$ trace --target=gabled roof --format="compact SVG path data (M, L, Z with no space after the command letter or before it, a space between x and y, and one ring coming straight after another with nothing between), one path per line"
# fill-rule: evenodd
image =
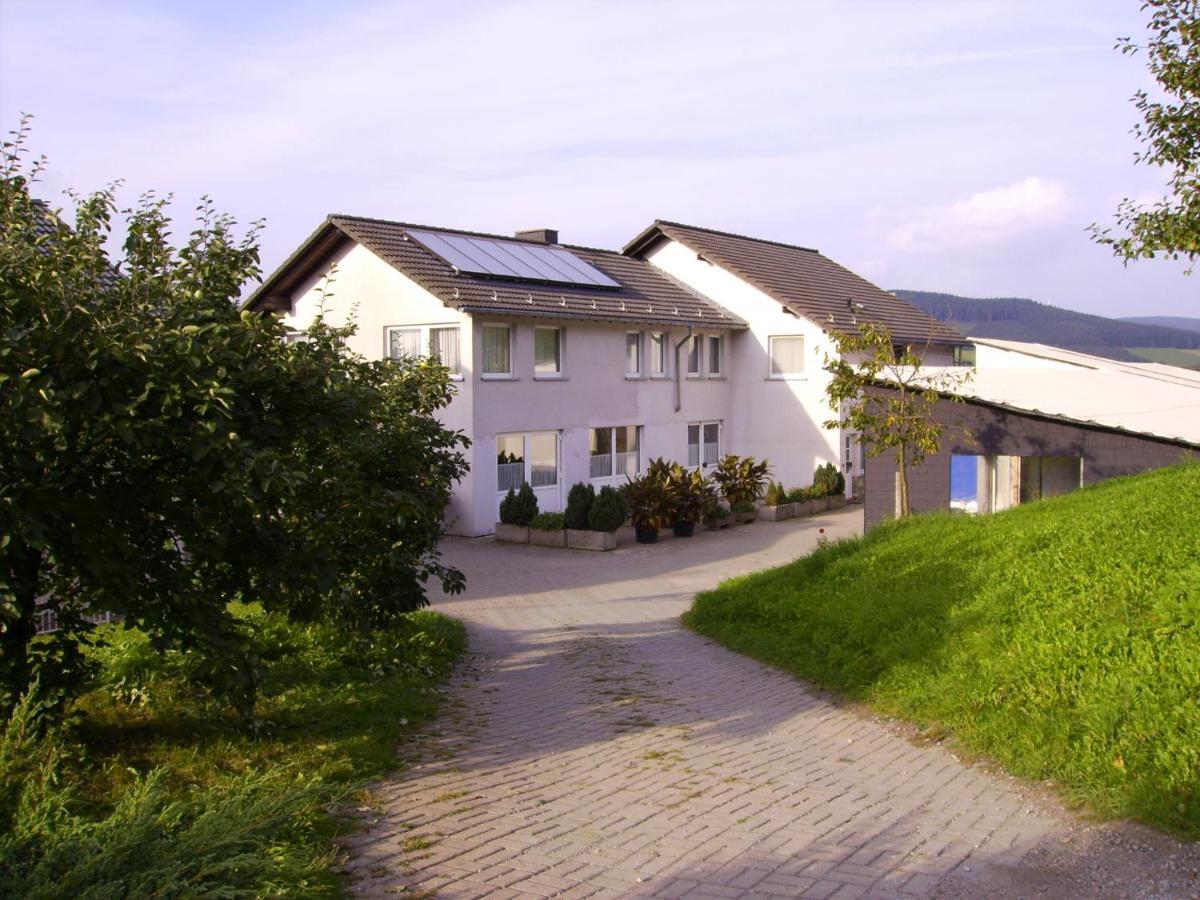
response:
M963 344L967 341L960 333L822 255L818 250L667 221L657 220L624 248L624 254L640 258L664 239L674 240L752 285L796 313L829 330L854 333L855 317L886 325L896 339L914 343ZM863 307L852 314L848 301Z
M410 228L522 243L509 237L338 214L333 214L246 300L246 308L270 310L290 307L290 294L349 240L359 243L449 306L471 313L530 316L723 329L744 328L745 322L680 284L645 261L616 252L559 244L620 283L620 289L597 289L574 285L502 280L462 273L407 235Z

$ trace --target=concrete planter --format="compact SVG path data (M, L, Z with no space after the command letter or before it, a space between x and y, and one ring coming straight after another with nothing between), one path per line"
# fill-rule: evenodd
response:
M758 517L758 510L753 511L743 512L737 512L732 514L736 524L748 524L755 521Z
M564 548L567 546L565 529L547 530L529 528L529 543L538 546Z
M586 530L566 529L565 534L567 548L594 551L606 551L615 550L617 545L617 533Z
M830 509L838 509L844 507L848 501L844 495L833 495L829 498L830 502Z
M818 504L820 504L820 509L824 509L824 501L809 500L794 504L796 509L796 517L806 517L814 515L818 510Z
M793 518L796 513L795 504L786 503L777 505L764 505L759 511L761 518L766 521L781 521Z
M497 523L495 527L495 539L500 542L519 543L529 543L530 537L530 528L527 526L523 526L501 523Z
M731 512L721 517L716 519L711 522L705 524L709 530L717 530L727 528L736 524L735 517Z

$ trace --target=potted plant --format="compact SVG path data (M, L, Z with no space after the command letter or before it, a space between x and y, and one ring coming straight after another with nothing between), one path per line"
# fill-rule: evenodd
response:
M570 548L598 551L614 550L617 545L616 532L625 522L629 515L628 507L620 491L610 486L604 486L589 506L586 530L567 530L567 544Z
M826 498L826 509L842 507L844 503L845 480L843 475L834 464L830 462L818 467L815 471L813 484L814 488L820 489L822 497Z
M511 488L500 505L500 521L496 526L496 539L500 541L522 543L529 543L529 525L538 512L537 500L532 488L527 482L523 482L518 493Z
M648 471L645 475L629 477L622 490L635 529L637 543L657 543L659 529L671 523L671 511L665 482L659 473Z
M764 499L764 505L760 513L764 519L770 521L780 521L792 518L796 513L795 505L790 501L789 495L780 482L771 482L768 487Z
M536 514L530 523L529 540L531 544L540 546L557 547L566 547L566 533L564 529L564 513L550 512L544 512Z
M770 473L770 466L767 460L757 462L751 457L740 457L730 454L723 458L718 464L712 476L721 494L728 503L737 521L748 522L756 517L754 503L764 492Z
M687 469L676 463L667 471L666 482L667 494L674 534L678 537L692 537L697 522L701 521L710 500L715 498L715 493L710 482L699 469Z
M735 523L733 515L727 507L721 503L714 493L706 502L702 516L702 520L709 530L716 530L728 527Z

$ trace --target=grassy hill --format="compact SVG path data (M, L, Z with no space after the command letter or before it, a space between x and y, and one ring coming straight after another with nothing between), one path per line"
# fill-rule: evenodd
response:
M1068 799L1083 802L1102 815L1137 819L1192 838L1200 838L1200 555L1200 465L1192 464L1110 482L987 517L923 516L878 528L862 538L835 544L787 566L731 580L699 597L685 619L688 626L729 646L889 714L909 718L937 735L951 734L960 747L990 756L1018 775L1056 781Z
M1200 332L1086 314L1022 298L970 298L949 294L909 290L894 290L895 294L942 321L952 324L965 334L972 336L1041 343L1126 361L1145 360L1146 356L1133 352L1128 348L1200 349Z

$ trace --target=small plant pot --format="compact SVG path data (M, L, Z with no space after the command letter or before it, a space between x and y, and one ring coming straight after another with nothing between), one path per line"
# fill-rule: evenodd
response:
M606 551L615 550L617 545L617 531L606 532L587 530L566 529L565 533L567 548L592 551Z
M695 522L678 522L673 525L674 536L682 538L688 538L693 536L695 527Z
M500 542L519 543L529 543L530 537L530 530L528 526L522 526L503 523L497 523L495 527L495 539Z
M529 528L529 543L538 546L564 548L566 547L566 533L564 529L548 530L544 530L533 528Z
M635 526L635 538L637 543L650 544L658 542L658 528L654 527L647 527Z

